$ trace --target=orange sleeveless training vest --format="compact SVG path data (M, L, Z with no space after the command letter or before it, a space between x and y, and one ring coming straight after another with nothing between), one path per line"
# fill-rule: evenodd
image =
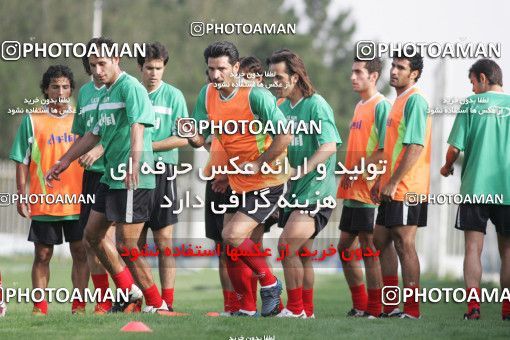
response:
M32 145L31 160L29 167L29 173L30 179L29 190L30 194L35 194L54 195L56 200L57 195L60 194L62 198L75 196L78 203L78 198L82 191L82 184L83 168L79 165L77 161L72 162L68 169L60 175L60 181L52 181L53 188L46 186L44 182L44 175L65 153L71 147L77 136L70 132L71 130L74 114L70 113L62 117L56 117L45 111L41 111L30 115L34 138ZM51 216L65 216L80 214L80 203L72 204L61 203L49 204L40 199L37 204L30 204L31 216L38 216L42 215Z

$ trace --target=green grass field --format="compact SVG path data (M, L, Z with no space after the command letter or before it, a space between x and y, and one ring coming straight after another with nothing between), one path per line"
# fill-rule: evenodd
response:
M383 319L379 320L349 319L344 316L350 308L350 295L342 273L335 275L317 275L315 290L315 320L298 320L267 318L248 319L244 318L217 318L204 316L207 311L219 311L222 307L222 296L217 272L213 270L194 272L179 269L176 283L175 310L192 314L185 317L168 317L157 315L114 315L98 316L92 315L93 305L87 305L87 316L75 316L70 314L70 304L50 304L48 317L35 317L31 316L32 304L8 304L8 315L0 320L0 339L79 339L150 338L204 339L257 338L262 339L266 336L272 336L276 339L305 339L362 338L367 339L392 338L432 339L436 338L481 339L508 338L510 334L510 323L500 320L500 304L482 305L482 320L469 322L461 320L466 308L464 304L422 304L422 320ZM31 258L27 257L0 258L4 287L30 287ZM56 258L52 260L50 287L70 287L70 261ZM120 333L120 327L133 320L143 322L152 329L153 333ZM462 287L461 282L435 280L430 278L423 278L422 287Z

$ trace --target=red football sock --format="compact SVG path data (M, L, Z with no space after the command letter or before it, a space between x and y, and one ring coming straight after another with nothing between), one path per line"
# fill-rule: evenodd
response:
M383 279L383 285L386 286L397 286L399 285L398 280L398 276L384 276ZM383 312L387 314L391 313L395 308L399 308L398 307L397 305L383 305Z
M156 308L158 308L162 305L163 301L163 300L158 290L157 286L154 283L152 286L144 290L143 293L146 303L147 306L152 306Z
M101 298L100 301L97 301L97 304L103 306L105 310L109 310L112 304L112 300L105 299L105 295L107 290L109 286L108 274L91 274L91 276L95 290L99 290Z
M165 288L167 289L162 289L162 299L166 302L168 307L172 307L173 306L174 294L174 288Z
M314 314L313 295L313 288L309 289L303 289L302 292L303 305L306 313L307 317L309 317Z
M466 289L467 295L468 296L471 294L469 293L473 290L475 290L477 293L478 299L479 301L476 301L476 299L472 299L467 301L468 309L468 314L473 308L477 308L480 309L480 305L479 300L480 302L481 296L481 289L476 287L471 287ZM474 293L470 293L472 294L474 294Z
M223 289L224 307L224 311L227 312L231 312L230 308L230 297L231 291L230 291Z
M365 311L366 311L367 307L367 302L368 298L365 286L366 285L362 284L361 285L353 287L349 287L351 292L351 295L353 303L353 308L358 310Z
M251 282L251 290L253 298L254 303L256 304L257 302L258 283L258 278L252 271Z
M48 302L45 300L40 301L42 302L34 302L34 307L36 307L40 309L43 314L47 314L48 312Z
M240 297L239 300L239 309L246 311L256 311L256 305L253 299L251 288L251 278L253 274L252 270L242 261L233 261L229 258L227 258L227 270L231 281L235 291Z
M404 303L404 313L408 314L415 317L419 317L420 315L419 305L419 301L415 301L415 295L414 297L415 290L419 290L419 286L411 286L407 287L407 286L404 288L409 288L413 290L413 292L411 296L407 298L407 299Z
M280 312L284 309L284 305L281 297L280 295L279 302L278 311Z
M287 289L287 293L288 297L287 306L286 308L295 314L299 314L304 310L303 301L303 290L302 286L294 289Z
M238 295L235 291L231 291L230 298L230 310L231 312L235 312L239 311L240 307L240 300Z
M239 260L243 261L258 276L261 286L268 286L276 283L276 277L272 273L270 269L267 264L265 257L261 256L240 256ZM239 245L238 249L241 251L250 253L254 251L254 247L255 243L251 239L247 238Z
M510 301L506 300L505 299L502 303L502 317L510 316Z
M382 308L382 303L381 299L382 289L368 289L368 295L367 312L371 315L377 317L381 314Z
M128 268L124 266L124 269L120 272L112 276L113 281L114 281L117 288L123 290L129 290L134 282L134 280Z

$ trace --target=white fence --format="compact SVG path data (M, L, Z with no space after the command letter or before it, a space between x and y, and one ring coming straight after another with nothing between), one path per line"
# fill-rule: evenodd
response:
M447 276L457 278L462 278L463 244L463 233L454 229L455 218L457 207L445 205L430 205L428 215L428 227L419 229L417 245L422 267L422 271L443 277ZM32 252L32 244L27 239L29 221L20 217L17 213L15 205L0 206L0 256L6 256L14 254ZM456 178L446 180L441 178L439 174L440 165L445 153L446 143L435 143L435 141L445 141L451 124L447 124L441 119L433 119L433 147L431 172L432 176L431 193L453 193L458 192L460 168L456 172ZM203 210L187 209L180 216L180 221L175 228L174 237L180 241L187 240L205 239ZM494 228L489 226L483 254L484 280L497 280L499 276L499 259ZM329 224L316 240L316 249L323 249L336 244L339 236L338 226L340 218L341 204L334 212ZM0 160L0 193L16 193L14 162L6 160ZM203 193L203 183L193 179L194 174L187 177L179 178L178 187L178 193L181 198L185 191ZM265 245L275 247L274 243L281 232L278 228L273 228L270 233L265 236L271 244ZM195 164L202 164L208 156L204 150L197 150L194 158ZM336 272L340 266L338 257L319 267L327 267L332 271ZM215 259L201 261L200 266L215 266ZM56 253L65 255L69 253L66 247L57 247ZM281 267L275 261L275 267Z

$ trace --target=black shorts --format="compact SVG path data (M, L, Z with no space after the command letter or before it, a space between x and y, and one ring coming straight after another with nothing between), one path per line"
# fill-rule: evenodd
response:
M82 192L85 197L88 195L95 195L100 183L100 180L103 174L98 172L85 170L83 174L82 185ZM82 203L80 209L80 213L79 222L81 227L85 228L93 203L91 203L86 200L86 203Z
M344 205L342 210L340 223L339 224L339 230L347 232L353 234L358 234L360 231L365 232L373 232L375 217L375 212L376 208L352 207L348 207Z
M376 222L376 224L390 228L396 226L416 225L419 227L424 227L427 223L427 214L428 202L423 202L413 206L409 206L401 201L395 201L393 200L388 202L381 202L378 211Z
M318 234L321 231L325 228L331 216L333 210L330 208L322 208L313 215L310 213L306 213L314 219L315 225L315 230L313 234L310 238L311 239L315 238ZM315 204L307 206L305 209L298 209L298 208L285 212L284 213L284 209L279 208L279 214L278 227L284 228L287 223L290 216L294 211L298 211L303 210L309 212L315 210L316 206Z
M490 219L493 224L495 225L497 233L503 236L510 236L510 205L480 204L460 204L458 210L456 220L455 228L464 231L477 231L486 233L487 221Z
M178 215L174 212L179 208L177 205L177 196L176 179L167 179L167 177L173 177L174 173L174 164L165 164L165 172L162 174L158 174L155 176L156 183L156 187L154 190L154 206L149 220L145 226L150 228L153 230L159 230L169 225L177 224L178 220ZM160 206L163 204L167 205L171 203L171 207L164 208Z
M84 228L80 224L79 220L54 221L50 222L32 220L28 237L28 241L49 245L58 245L63 243L63 234L65 237L65 241L68 242L82 241Z
M206 182L205 203L205 227L206 237L213 240L217 243L223 242L222 235L224 216L225 215L214 213L211 207L211 202L215 202L216 205L223 204L228 204L231 193L230 187L225 193L214 192L212 189L212 180ZM271 227L278 222L278 208L266 220L264 223L264 232L269 232Z
M224 193L214 192L212 189L212 180L206 182L205 201L205 227L206 237L213 240L217 243L222 242L222 234L224 215L220 214L214 213L211 207L211 203L214 202L216 205L228 203L228 199L229 197L228 193Z
M280 197L286 194L288 189L288 184L285 183L280 185L261 189L245 193L245 203L243 206L243 195L238 193L234 194L239 198L239 206L234 208L227 208L227 213L232 214L240 212L251 218L261 224L263 224L267 221L271 220L275 212L278 208L277 204ZM261 194L265 195L266 199L270 203L268 207L261 207L260 205L266 204L265 200L261 198ZM257 201L258 205L258 209L255 210Z
M138 189L134 190L122 189L109 189L106 184L100 182L92 209L97 212L105 214L108 221L122 223L130 224L148 222L152 209L154 198L154 189Z

